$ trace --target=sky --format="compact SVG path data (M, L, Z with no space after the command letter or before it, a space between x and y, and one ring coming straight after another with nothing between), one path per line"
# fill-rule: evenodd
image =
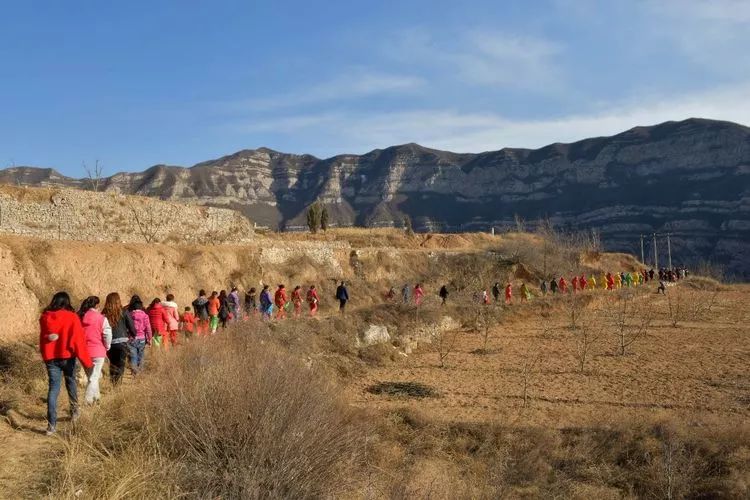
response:
M190 165L245 149L265 146L279 151L328 157L412 142L459 152L477 152L508 147L535 147L617 133L632 127L697 116L750 124L750 0L464 0L388 0L224 1L162 0L115 2L88 0L0 0L0 167L29 165L55 168L67 175L84 176L83 163L100 162L106 174L142 170L154 164Z

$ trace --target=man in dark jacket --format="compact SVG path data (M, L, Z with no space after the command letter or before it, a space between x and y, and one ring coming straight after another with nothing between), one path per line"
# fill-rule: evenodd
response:
M209 321L208 306L208 301L205 290L200 289L198 297L192 302L193 308L197 322L197 333L199 336L206 335L208 332Z
M446 285L443 285L439 291L439 295L442 301L441 305L445 305L447 300L448 296L449 293Z
M339 301L340 305L340 312L343 314L345 310L345 306L349 299L349 295L344 281L337 287L335 298Z

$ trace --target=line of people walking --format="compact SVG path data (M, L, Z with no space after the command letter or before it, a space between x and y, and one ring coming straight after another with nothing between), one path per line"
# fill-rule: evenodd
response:
M87 380L83 402L89 405L97 403L101 399L100 384L105 361L109 360L109 378L112 385L118 386L128 367L135 378L144 370L147 346L167 351L194 335L201 336L216 334L219 328L225 328L229 322L259 318L266 320L287 318L287 313L301 318L305 302L309 317L315 317L319 311L320 298L316 286L311 284L305 293L300 285L289 294L281 283L272 296L269 285L264 285L259 294L254 286L246 291L242 301L237 287L207 294L205 290L200 290L196 299L180 312L173 293L166 294L164 300L156 296L146 308L139 295L133 295L125 305L117 292L109 293L102 304L98 296L90 296L82 301L77 312L73 307L69 294L65 291L57 292L40 316L39 349L48 374L47 415L47 435L55 434L57 426L57 401L63 381L68 394L71 421L76 421L80 414L76 375L78 361L83 367ZM350 296L345 282L337 287L335 298L339 303L339 310L343 313Z

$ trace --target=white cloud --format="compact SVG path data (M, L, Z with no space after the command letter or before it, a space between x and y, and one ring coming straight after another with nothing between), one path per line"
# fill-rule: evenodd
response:
M364 152L371 149L410 142L417 142L426 146L454 151L475 152L511 147L537 148L554 142L571 142L589 137L615 134L639 125L650 125L672 120L700 117L746 123L750 117L750 103L746 98L750 93L750 82L741 85L678 97L645 100L611 106L596 113L537 120L511 120L495 113L464 113L449 109L413 110L362 115L338 112L318 115L307 115L267 120L262 123L240 126L243 132L269 131L281 134L304 134L316 139L322 136L335 138L336 144L326 144L328 140L319 142L321 149L313 152L319 154L330 155L348 151Z
M306 79L301 79L299 88L290 93L252 99L223 103L221 107L227 110L236 111L267 111L284 108L367 97L382 94L389 94L411 92L420 87L424 84L424 80L416 76L381 73L359 68L349 68L339 73L334 79L323 82L311 82Z
M555 58L563 52L563 47L559 44L544 38L474 29L465 30L465 34L454 36L446 32L439 37L418 28L398 37L396 43L387 46L386 54L393 59L438 74L440 78L449 80L458 79L466 83L488 86L521 88L536 91L559 87L563 73Z
M651 31L672 41L676 48L696 63L717 73L732 77L738 74L745 76L750 73L750 61L746 56L747 47L750 42L750 1L746 0L643 0L641 4L651 22Z

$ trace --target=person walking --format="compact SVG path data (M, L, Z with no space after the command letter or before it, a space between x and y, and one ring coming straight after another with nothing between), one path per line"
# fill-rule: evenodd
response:
M257 293L256 288L250 287L249 291L245 293L244 303L245 313L246 318L257 315L258 306L257 301Z
M144 309L143 303L141 299L138 295L133 295L130 300L127 309L131 316L135 330L135 336L129 340L128 345L130 358L131 372L135 377L142 372L145 364L145 349L147 345L151 345L153 334L151 327L151 319Z
M608 287L608 282L607 275L603 271L600 277L600 286L602 290L606 290Z
M302 289L300 285L296 285L291 295L291 300L293 305L294 317L300 317L301 315L303 298L302 297Z
M168 339L167 338L167 324L168 318L160 299L158 297L153 299L146 311L150 320L150 324L153 335L153 342L155 346L167 348Z
M494 302L498 302L499 301L500 293L500 286L498 282L497 282L491 287L492 296L494 300Z
M441 297L441 305L446 305L447 300L449 293L446 285L443 285L440 289L439 294L440 299Z
M113 386L118 385L121 380L124 373L129 349L128 344L130 340L136 337L137 333L130 312L124 309L119 294L115 292L108 294L105 300L105 304L102 312L107 319L112 329L112 340L108 355L110 363L110 380Z
M240 318L240 299L238 290L236 286L233 286L228 296L228 300L230 311L232 315L231 321L238 321Z
M581 291L585 291L587 289L588 283L585 274L582 273L582 274L579 279L579 284Z
M260 295L260 305L262 316L264 320L270 320L272 315L273 307L273 303L268 285L264 285L262 291Z
M568 292L568 289L567 282L563 276L561 276L559 280L558 287L559 291L564 294Z
M178 307L174 299L174 295L170 293L166 295L166 301L162 302L162 306L164 309L166 319L165 323L166 333L164 341L165 350L168 350L168 346L170 343L173 347L178 345L179 316Z
M309 313L311 317L315 317L318 311L319 297L315 285L311 285L308 290L306 298L309 308Z
M416 306L419 307L421 304L423 300L424 295L424 291L421 285L419 283L415 285L414 292L414 301Z
M339 302L339 310L341 314L344 314L346 305L349 300L349 296L348 291L346 285L343 280L337 288L336 292L335 297Z
M56 433L57 417L57 402L63 377L65 382L70 408L71 421L77 421L79 414L76 379L76 359L80 360L85 369L93 371L94 363L88 353L84 331L80 319L74 311L67 292L61 291L54 294L49 304L44 310L39 320L40 329L39 342L39 347L42 359L45 363L48 377L47 412L47 436Z
M553 277L550 281L550 290L552 294L556 294L558 289L558 283L556 279L554 278Z
M87 385L84 397L84 403L89 405L101 399L99 386L102 370L112 339L112 330L107 319L96 309L101 302L97 296L90 296L83 301L78 312L82 324L87 352L93 363L93 368L84 370L87 377Z
M590 287L592 290L596 290L597 286L597 282L595 277L594 274L592 274L589 279L589 283Z
M218 319L222 329L226 329L227 323L232 317L231 307L228 296L226 290L221 290L218 297L219 304Z
M577 293L579 289L579 281L577 275L574 275L571 282L572 286L573 293Z
M180 318L181 330L186 340L192 338L195 328L195 316L190 307L186 306Z
M546 280L542 280L540 283L540 290L543 296L546 296L547 292L547 284Z
M521 299L522 302L528 302L531 298L531 292L529 288L526 284L527 283L523 282L520 289Z
M213 291L207 303L207 309L209 317L209 322L210 334L213 335L215 334L218 328L219 324L219 312L221 305L218 295L219 292Z
M606 278L606 286L607 290L613 290L615 286L615 280L612 274L611 273L607 273Z
M196 318L196 332L198 336L203 336L208 334L210 317L208 311L208 301L205 290L201 289L199 292L198 296L192 303L193 310Z
M286 309L285 307L288 299L286 292L285 285L279 284L276 291L274 295L274 304L277 309L276 319L278 320L286 318Z
M512 303L512 283L508 282L506 285L505 290L505 303L509 305Z
M410 296L411 292L410 286L408 284L404 284L401 291L403 304L408 304L410 300Z

